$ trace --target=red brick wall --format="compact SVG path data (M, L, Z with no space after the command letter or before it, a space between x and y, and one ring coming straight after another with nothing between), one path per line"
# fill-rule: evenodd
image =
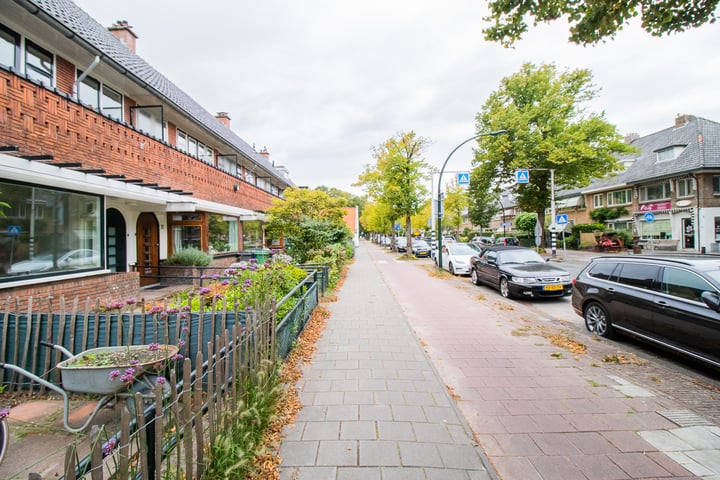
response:
M80 309L84 309L89 298L92 307L98 301L105 303L112 301L122 301L132 297L139 297L139 274L135 272L127 272L56 281L52 282L20 287L14 287L1 290L1 302L3 311L6 307L8 298L19 299L18 309L27 310L28 300L32 295L33 304L36 308L40 305L47 305L49 296L53 298L52 303L55 311L60 311L60 298L64 296L67 310L71 310L74 299L78 298L78 305ZM11 303L11 311L15 310L16 306L15 299Z
M266 210L275 196L245 183L236 193L232 187L240 180L215 168L81 106L73 101L6 71L0 69L0 145L19 145L21 155L53 154L55 162L81 162L84 168L102 168L108 173L127 174L135 178L141 178L147 183L154 183L193 193L193 197L252 210ZM58 65L58 75L67 69ZM146 143L142 150L139 146L141 142Z
M56 73L56 81L58 90L69 95L73 95L73 87L75 80L75 66L71 63L61 57L57 56L56 61L57 68Z

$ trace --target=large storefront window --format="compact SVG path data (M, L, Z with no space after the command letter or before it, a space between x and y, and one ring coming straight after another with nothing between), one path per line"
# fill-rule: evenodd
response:
M0 209L4 213L0 217L0 281L12 281L20 278L58 274L75 273L80 270L103 268L102 219L102 198L97 196L10 183L0 182Z
M643 221L640 223L641 229L641 238L646 239L672 239L672 231L670 221L669 219L658 219L657 218L652 222Z
M170 216L171 246L171 252L176 253L181 250L190 248L194 248L200 250L205 250L203 238L203 234L204 218L203 214L174 214Z
M243 250L262 249L263 247L262 239L263 239L261 223L260 221L242 221L243 231Z

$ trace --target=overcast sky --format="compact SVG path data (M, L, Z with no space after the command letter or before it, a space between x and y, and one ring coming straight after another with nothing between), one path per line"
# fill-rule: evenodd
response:
M352 186L366 164L374 163L370 149L400 132L412 130L431 141L424 158L439 168L455 146L475 134L475 117L491 92L498 89L501 79L516 73L524 62L553 63L561 70L583 68L590 69L600 96L585 107L601 114L623 134L634 132L643 136L671 126L677 114L689 113L720 122L720 26L713 25L663 38L652 37L633 23L615 39L591 48L569 44L565 21L532 29L512 50L483 40L485 0L366 0L358 1L312 0L212 1L182 0L76 0L77 4L104 26L126 19L138 36L137 53L212 113L228 111L233 131L258 150L266 147L276 165L286 165L295 184L312 187L324 185L356 193L363 192ZM470 143L453 155L446 171L469 169L472 154Z

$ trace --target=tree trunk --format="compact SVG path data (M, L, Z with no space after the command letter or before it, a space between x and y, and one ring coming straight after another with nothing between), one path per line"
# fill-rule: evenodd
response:
M412 254L412 232L411 217L410 215L406 215L406 248L407 248L406 252L408 256Z

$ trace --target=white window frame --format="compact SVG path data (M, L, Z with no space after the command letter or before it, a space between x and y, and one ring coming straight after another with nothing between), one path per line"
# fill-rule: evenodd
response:
M593 207L596 208L600 208L604 206L604 202L603 199L604 195L602 194L597 194L593 195Z
M632 189L624 189L622 190L618 190L611 192L607 192L607 206L609 207L613 206L628 205L632 203ZM625 193L625 202L615 202L615 195L620 193Z
M657 183L650 185L639 187L639 202L650 202L661 201L670 199L670 183L668 181L660 183ZM648 189L657 187L659 186L663 189L662 196L653 198L648 198Z
M690 178L683 179L678 179L676 182L676 194L677 198L692 197L695 193L695 183L694 179Z

